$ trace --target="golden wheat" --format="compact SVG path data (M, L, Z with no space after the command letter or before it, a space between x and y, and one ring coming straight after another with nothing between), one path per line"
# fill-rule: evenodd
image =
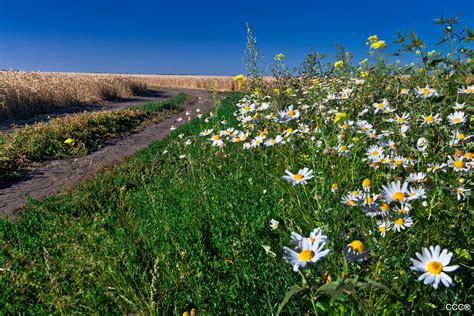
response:
M142 92L146 87L145 83L137 78L111 75L91 76L76 74L9 71L0 71L0 118L4 118L14 116L23 116L56 108L78 104L92 103L115 98L125 98Z

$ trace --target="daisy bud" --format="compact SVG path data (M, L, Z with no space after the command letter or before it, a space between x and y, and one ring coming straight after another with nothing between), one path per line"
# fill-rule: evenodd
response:
M427 201L423 201L422 204L423 207L428 207L428 205Z

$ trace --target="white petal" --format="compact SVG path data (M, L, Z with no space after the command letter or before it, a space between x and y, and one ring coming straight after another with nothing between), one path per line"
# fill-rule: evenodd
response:
M459 265L454 265L452 266L444 266L443 271L450 272L451 272L459 268Z
M440 275L441 282L443 283L445 287L449 287L452 282L452 278L448 275L446 273L442 272Z
M435 281L435 276L432 274L428 272L425 272L429 274L425 277L424 284L433 283L434 279Z

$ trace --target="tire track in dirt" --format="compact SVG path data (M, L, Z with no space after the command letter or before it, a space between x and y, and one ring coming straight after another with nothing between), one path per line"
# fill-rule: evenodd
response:
M102 148L86 156L72 159L56 160L33 164L26 169L25 176L10 182L0 187L0 217L8 217L14 215L16 211L27 203L27 197L40 200L48 196L55 195L72 188L78 183L91 177L103 168L130 156L154 142L168 135L172 126L179 126L188 122L184 119L177 121L187 110L195 115L197 107L204 113L212 108L211 96L206 90L172 89L173 93L184 92L194 99L179 112L161 121L147 125L136 133L112 139L106 142Z

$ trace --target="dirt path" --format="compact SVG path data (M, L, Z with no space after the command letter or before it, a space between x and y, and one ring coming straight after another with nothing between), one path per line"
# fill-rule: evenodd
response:
M161 89L148 89L143 95L124 99L94 104L90 104L64 107L53 110L47 113L38 114L28 118L22 119L14 119L4 120L0 122L0 135L12 132L13 126L17 127L21 127L27 124L32 124L36 122L42 122L47 121L53 118L65 116L75 113L86 111L91 112L109 110L118 110L135 106L139 106L152 101L169 98L183 92L190 90L191 89L182 89L165 88Z
M103 168L132 155L149 144L168 135L172 126L178 126L184 124L188 120L177 121L178 118L183 117L186 111L190 111L193 117L196 116L196 109L200 108L204 114L212 107L210 94L202 90L178 89L170 89L171 95L181 92L187 93L193 97L193 101L184 108L181 112L159 122L148 125L138 132L127 136L115 138L107 142L103 148L89 155L75 159L57 160L34 164L28 168L24 177L4 185L0 189L0 217L10 216L27 202L27 196L36 199L41 199L71 188L79 182L90 177Z

